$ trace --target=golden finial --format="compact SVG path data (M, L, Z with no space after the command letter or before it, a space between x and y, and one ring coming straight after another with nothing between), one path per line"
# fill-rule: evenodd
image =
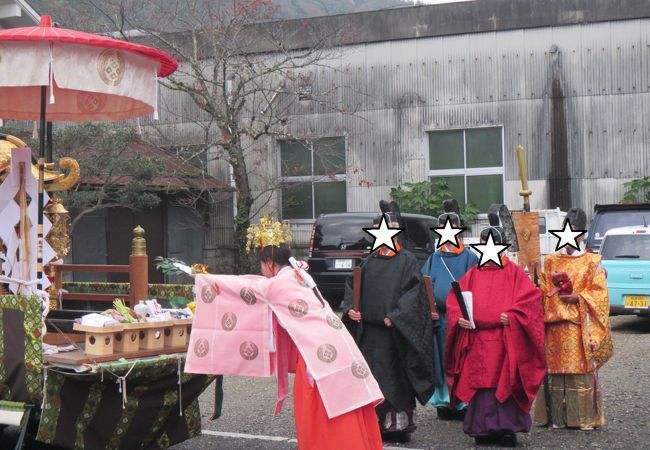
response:
M133 231L134 238L132 240L132 256L146 256L146 241L144 237L145 231L139 224Z

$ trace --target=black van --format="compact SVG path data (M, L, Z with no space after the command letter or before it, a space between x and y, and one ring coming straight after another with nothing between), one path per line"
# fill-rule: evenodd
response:
M588 232L586 246L591 250L597 253L600 251L601 244L605 234L609 229L626 226L645 225L650 225L650 204L636 203L638 204L615 204L595 205L594 210L595 214Z
M345 280L352 272L353 267L357 266L369 254L372 247L372 237L362 230L372 226L373 220L378 217L380 213L350 213L324 214L317 218L313 226L312 230L308 263L310 267L309 272L313 277L324 297L329 301L333 308L338 308L343 298L345 287ZM437 218L425 215L403 213L402 217L405 223L406 230L400 235L405 243L404 247L413 253L422 265L434 249L433 243L435 236L429 228L438 226Z

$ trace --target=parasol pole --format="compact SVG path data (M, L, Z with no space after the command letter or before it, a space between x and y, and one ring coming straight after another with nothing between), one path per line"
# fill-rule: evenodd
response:
M46 124L47 132L46 130L47 147L47 151L46 162L51 163L53 162L53 126L52 122L48 121Z
M38 196L38 215L37 238L37 281L38 279L37 289L42 289L43 263L43 225L44 203L44 175L45 153L46 127L46 109L47 105L46 98L46 94L47 86L41 86L41 101L40 116L39 139L39 154L38 163L39 173Z

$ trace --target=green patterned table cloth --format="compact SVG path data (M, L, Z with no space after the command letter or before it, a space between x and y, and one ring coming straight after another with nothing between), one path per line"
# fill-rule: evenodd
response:
M70 449L162 449L196 436L201 433L201 417L199 409L198 398L214 378L183 373L185 354L176 354L133 360L123 360L95 365L93 373L76 373L54 366L46 369L45 399L36 440ZM179 386L179 372L182 382Z
M42 314L42 304L37 296L28 296L1 295L0 300L0 400L6 400L39 404L42 396Z

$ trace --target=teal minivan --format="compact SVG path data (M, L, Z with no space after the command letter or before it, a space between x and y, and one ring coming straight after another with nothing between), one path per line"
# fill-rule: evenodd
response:
M607 272L607 283L609 292L610 310L610 315L627 315L650 316L650 227L646 226L631 226L609 229L605 235L600 250L602 257L602 264Z

